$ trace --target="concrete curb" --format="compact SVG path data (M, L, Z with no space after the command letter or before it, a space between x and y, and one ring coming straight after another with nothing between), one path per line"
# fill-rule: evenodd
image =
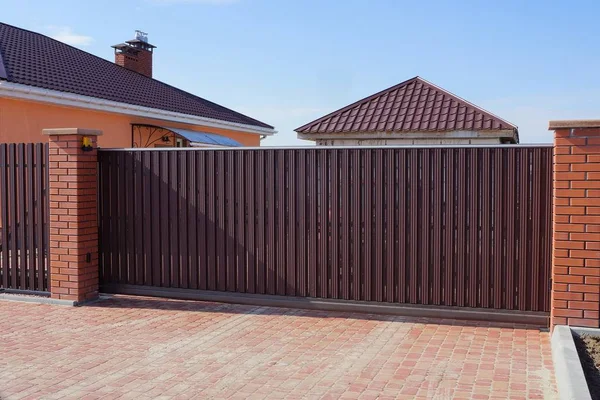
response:
M570 327L562 325L554 326L553 333L551 339L551 345L556 381L560 400L591 400L591 397L575 345L573 339L573 333Z
M84 302L80 302L68 300L54 299L49 297L41 296L29 295L25 295L9 293L0 293L0 300L31 303L44 304L67 306L73 307L89 305L111 297L104 295L100 295L98 299L90 300Z

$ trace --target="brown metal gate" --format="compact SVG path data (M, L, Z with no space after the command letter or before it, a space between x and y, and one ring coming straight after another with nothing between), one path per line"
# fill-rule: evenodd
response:
M49 279L48 256L49 232L48 217L49 213L48 188L48 144L0 144L0 289L12 291L30 291L47 292Z
M497 147L240 149L232 150L100 150L100 200L101 282L105 290L117 292L130 285L362 301L544 312L549 311L551 238L552 147L501 146Z

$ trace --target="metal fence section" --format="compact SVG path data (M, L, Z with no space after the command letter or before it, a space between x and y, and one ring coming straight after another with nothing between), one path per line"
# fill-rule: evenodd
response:
M49 279L48 256L49 233L48 168L48 144L30 144L0 144L0 288L6 290L47 292Z
M551 253L552 147L505 147L358 148L257 149L165 151L160 150L100 151L100 199L99 203L101 284L124 284L319 298L548 312Z

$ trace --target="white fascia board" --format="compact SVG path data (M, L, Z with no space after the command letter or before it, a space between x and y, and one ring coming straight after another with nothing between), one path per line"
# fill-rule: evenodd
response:
M4 81L0 81L0 97L28 100L52 104L93 110L161 120L233 130L270 136L278 132L273 129L238 123L174 112L153 108L106 100L93 97L46 89Z

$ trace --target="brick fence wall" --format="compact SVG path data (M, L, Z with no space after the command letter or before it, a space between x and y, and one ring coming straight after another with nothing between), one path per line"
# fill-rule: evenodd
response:
M550 121L550 130L555 130L554 173L554 204L553 273L553 283L551 301L551 326L565 324L574 326L599 327L600 295L600 121Z

